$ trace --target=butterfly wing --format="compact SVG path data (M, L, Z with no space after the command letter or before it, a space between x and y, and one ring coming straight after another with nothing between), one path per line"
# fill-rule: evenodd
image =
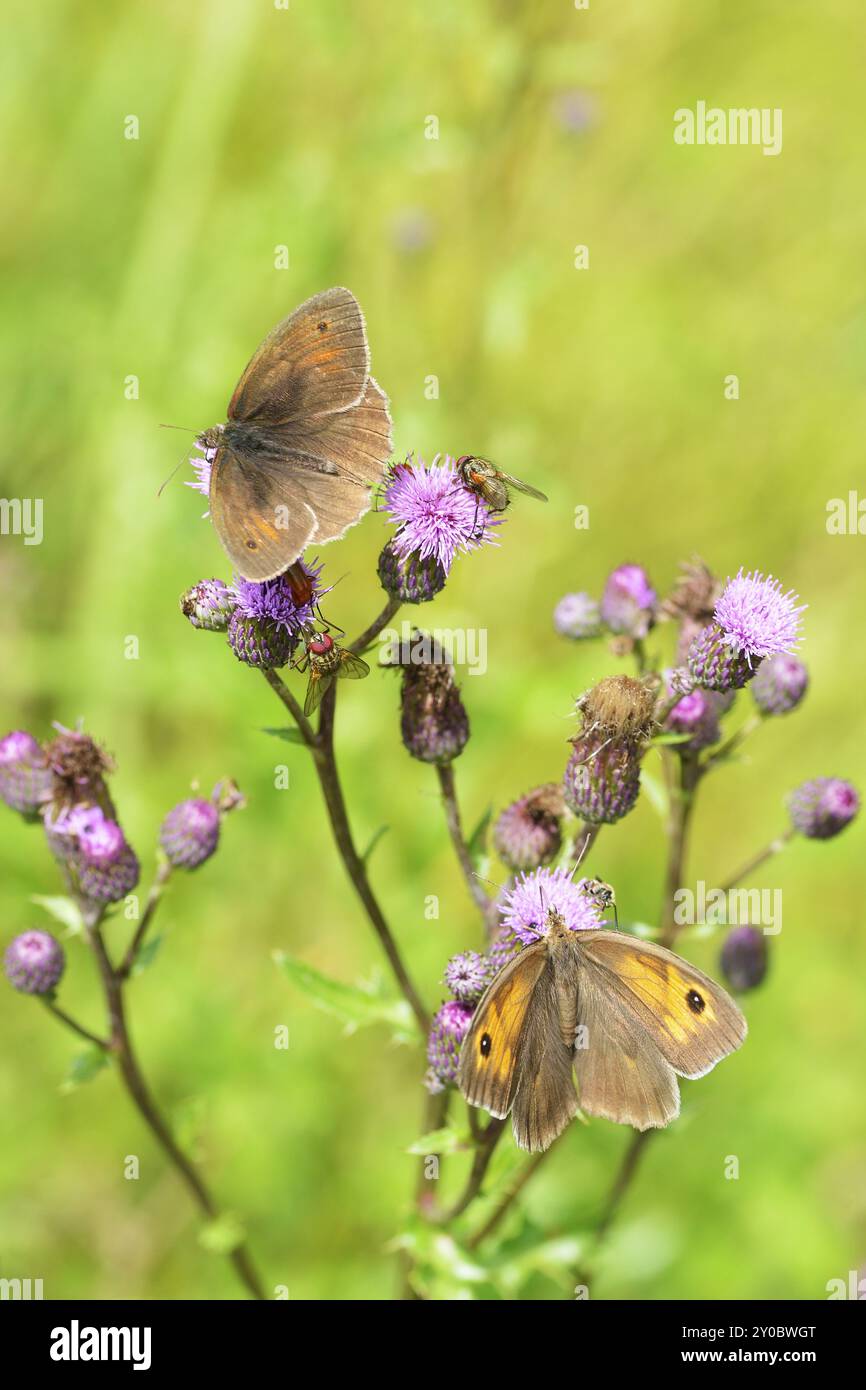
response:
M219 444L212 469L209 496L211 518L223 546L236 568L246 578L260 583L275 576L293 564L312 541L322 544L340 537L370 509L373 486L383 478L391 453L391 423L387 399L373 378L368 378L361 400L349 409L300 424L287 424L268 431L274 447L247 456L225 443Z
M679 1093L674 1071L655 1045L644 1027L611 997L605 972L590 957L581 960L578 993L578 1017L580 1026L573 1060L577 1079L580 1108L589 1114L632 1126L640 1130L665 1126L679 1114Z
M315 536L317 519L312 507L304 498L298 498L283 465L270 458L253 465L222 442L218 448L212 466L209 493L210 516L222 545L236 569L247 579L259 582L275 577L295 561Z
M349 290L338 286L309 298L274 328L257 349L237 385L228 408L228 419L244 422L262 421L279 422L300 421L346 409L362 400L369 372L369 352L363 315L358 302Z
M515 1140L520 1147L531 1152L544 1151L557 1138L578 1111L578 1104L573 1075L575 1056L573 1045L564 1041L561 1032L556 980L552 968L547 968L541 975L536 985L520 1044L512 1112L512 1123Z
M664 947L618 932L599 930L578 933L584 967L590 978L599 982L609 994L613 994L629 1018L647 1033L660 1053L677 1073L688 1078L699 1078L743 1043L747 1032L746 1020L732 998L700 970Z
M541 941L525 948L500 970L483 995L462 1045L457 1084L468 1103L485 1109L497 1118L504 1118L510 1112L515 1096L521 1047L529 1008L540 980L549 965L546 944Z

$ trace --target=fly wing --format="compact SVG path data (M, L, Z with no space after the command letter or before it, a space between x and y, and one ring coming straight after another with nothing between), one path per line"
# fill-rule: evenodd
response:
M547 502L549 500L544 493L510 474L502 472L500 475L507 485L521 493L541 501Z

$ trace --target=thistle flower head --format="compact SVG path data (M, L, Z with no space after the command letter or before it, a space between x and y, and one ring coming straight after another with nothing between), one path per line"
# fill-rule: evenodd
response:
M452 957L445 970L445 982L451 992L460 1003L474 1005L479 1001L492 975L488 959L479 953L469 950Z
M500 906L504 925L527 945L546 934L551 908L561 916L569 930L576 931L597 928L602 925L602 908L565 869L540 868L529 874L522 874L512 887L501 895Z
M453 999L442 1005L433 1018L427 1046L429 1069L427 1080L428 1089L434 1093L455 1082L457 1077L461 1045L470 1025L473 1013L472 1006Z
M209 430L195 441L194 448L199 451L201 457L193 455L189 458L189 462L195 475L195 480L186 480L185 485L209 498L212 467L217 451L215 431ZM214 430L218 431L222 428L217 426Z
M757 987L766 976L768 964L767 940L763 932L749 924L735 928L729 932L723 945L720 961L722 972L730 985L737 991L746 991Z
M212 631L225 631L236 603L234 595L222 580L215 578L201 581L189 589L181 596L180 604L181 611L194 628Z
M416 554L421 561L434 557L447 576L458 552L468 552L484 544L496 543L492 528L501 524L502 516L492 517L484 501L474 495L463 486L452 459L448 456L442 464L435 461L428 467L421 462L407 462L394 469L385 490L385 507L398 529L391 542L394 551L400 558Z
M290 570L271 580L258 583L237 576L230 591L239 617L283 630L295 639L303 629L314 622L316 605L325 591L319 583L322 565L314 563L310 565L298 560Z
M24 816L35 817L40 808L50 795L52 780L45 753L35 739L28 733L20 730L11 732L0 740L0 800Z
M114 769L112 761L90 736L80 731L75 731L56 725L58 734L45 748L46 759L52 775L52 801L55 809L67 808L82 803L100 806L106 815L113 817L113 808L104 775Z
M565 802L577 817L592 824L613 824L633 809L639 795L641 747L628 737L613 737L601 731L587 732L572 740L573 751L565 769L563 784Z
M511 869L527 871L539 867L555 858L561 846L561 820L566 810L562 789L559 784L551 783L537 788L516 800L502 811L494 825L493 842L498 854Z
M662 603L660 612L663 617L682 620L688 618L700 625L705 625L712 617L723 587L709 569L698 557L689 562L683 563L680 567L681 572L671 592Z
M657 603L657 596L643 567L635 564L625 564L615 569L609 576L604 589L600 605L601 619L613 633L620 634L636 639L644 638L655 622Z
M783 652L791 653L798 644L802 620L800 616L807 605L798 605L793 591L784 592L779 581L756 572L744 573L742 566L733 580L729 578L714 610L714 619L732 652L743 655L749 662Z
M175 867L191 870L197 867L211 857L218 845L220 826L220 813L214 802L194 797L178 804L164 818L160 833L160 844L171 864Z
M583 729L588 732L597 730L610 737L627 739L637 743L645 742L652 732L658 681L652 678L638 679L621 674L603 679L578 700L577 705L582 717Z
M848 782L839 778L820 777L802 784L789 796L788 805L792 823L795 829L807 838L828 839L840 833L854 818L859 810L860 799L856 789Z
M700 688L687 691L667 715L664 727L671 732L691 735L688 746L696 751L718 741L721 736L720 720L722 697L714 692ZM675 695L684 675L678 667L665 672L665 684L670 696Z
M445 570L434 554L422 559L417 552L402 556L395 547L395 543L392 539L384 547L378 560L378 575L383 588L387 593L405 603L418 604L429 601L444 588L447 577Z
M601 622L598 602L585 592L577 592L564 595L556 606L553 617L554 627L559 634L575 640L589 639L598 636L601 629Z
M800 704L808 688L809 678L806 666L795 657L784 653L780 653L763 660L751 686L751 692L757 706L766 715L780 715L790 712Z
M490 979L494 978L501 968L523 949L525 942L508 926L500 925L493 938L487 956L490 972Z
M422 633L415 633L405 660L394 663L402 666L401 719L401 736L408 752L419 761L443 765L449 763L461 753L469 737L469 721L447 654Z
M54 991L62 976L65 964L65 956L61 944L47 932L35 929L16 936L6 950L4 957L5 974L15 989L21 992L36 995L46 995Z

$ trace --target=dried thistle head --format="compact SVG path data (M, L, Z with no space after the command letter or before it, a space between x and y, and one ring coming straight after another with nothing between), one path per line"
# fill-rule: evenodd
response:
M52 778L51 801L54 811L58 812L80 804L88 804L100 807L107 817L114 819L115 814L105 777L114 767L112 759L90 736L80 731L73 731L58 725L58 734L45 748L45 756Z
M654 711L658 687L658 677L639 679L623 675L606 677L577 701L583 723L583 732L597 731L610 738L627 740L634 743L641 743L650 737L654 724Z
M661 613L665 618L679 620L690 619L701 626L711 621L723 586L699 557L695 556L691 561L680 564L681 573L671 592L661 604Z

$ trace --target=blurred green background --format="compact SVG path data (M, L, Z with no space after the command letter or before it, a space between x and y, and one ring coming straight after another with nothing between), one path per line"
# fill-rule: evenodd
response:
M261 734L281 713L261 679L235 662L220 637L193 631L178 614L177 595L198 578L228 571L199 497L176 482L155 494L187 446L160 421L201 428L222 419L235 380L263 334L302 298L333 283L350 285L366 310L375 374L391 396L397 452L486 452L551 495L548 507L518 499L496 548L460 561L426 625L487 629L489 672L462 681L474 732L457 770L466 823L562 770L574 696L620 665L601 644L574 646L554 636L550 612L564 591L599 588L615 563L642 561L661 591L695 551L723 576L743 565L776 573L808 603L804 649L813 684L803 710L766 728L743 760L710 780L698 812L689 875L717 884L785 825L784 794L805 777L836 773L866 785L862 731L864 538L826 534L826 501L865 486L864 88L855 0L798 8L755 0L601 4L353 0L228 0L36 7L17 1L2 58L5 141L4 495L44 498L45 543L0 538L3 726L36 732L80 718L116 757L115 798L149 880L159 819L192 786L236 776L250 805L226 824L220 854L196 875L177 880L161 912L162 954L130 989L133 1033L153 1087L228 1206L242 1215L266 1279L301 1299L392 1298L397 1284L389 1242L402 1226L415 1178L423 1058L378 1027L348 1037L280 974L271 953L283 948L346 982L384 970L378 948L336 860L307 755ZM751 1030L745 1049L684 1095L684 1119L653 1143L621 1214L593 1296L617 1298L815 1298L866 1260L866 1176L862 823L829 844L797 842L754 882L784 889L784 920L766 986L745 1001ZM61 1095L76 1041L9 988L1 1000L0 1275L43 1277L46 1297L235 1298L232 1271L199 1247L191 1204L110 1073ZM477 942L477 927L445 835L433 774L401 749L395 679L380 673L341 692L338 740L358 842L387 824L371 873L424 998L436 1007L447 955ZM602 1120L567 1134L533 1182L505 1233L579 1234L594 1219L629 1135ZM663 834L648 797L616 830L603 832L588 868L614 882L624 919L653 920L661 889ZM675 146L672 111L697 102L784 109L784 151ZM27 895L61 891L38 831L2 816L2 937L47 921ZM386 524L377 514L322 557L339 586L326 611L350 632L366 624L383 602L374 571ZM97 1027L99 997L86 948L72 940L62 1002ZM569 1280L534 1273L516 1296L561 1296ZM493 1171L500 1182L519 1160L509 1137ZM123 1159L141 1155L141 1181L124 1181ZM274 791L274 765L290 764L290 790ZM689 948L713 972L718 944ZM740 1181L723 1180L728 1154L740 1157ZM288 1053L272 1046L277 1025L291 1028ZM424 920L428 894L441 897L440 920ZM573 528L576 505L590 507L590 529ZM589 270L574 269L575 245L589 246ZM724 399L729 373L740 377L740 400ZM452 1189L465 1161L453 1159L442 1180ZM139 637L139 660L124 659L126 636ZM123 138L127 116L139 117L140 139Z

